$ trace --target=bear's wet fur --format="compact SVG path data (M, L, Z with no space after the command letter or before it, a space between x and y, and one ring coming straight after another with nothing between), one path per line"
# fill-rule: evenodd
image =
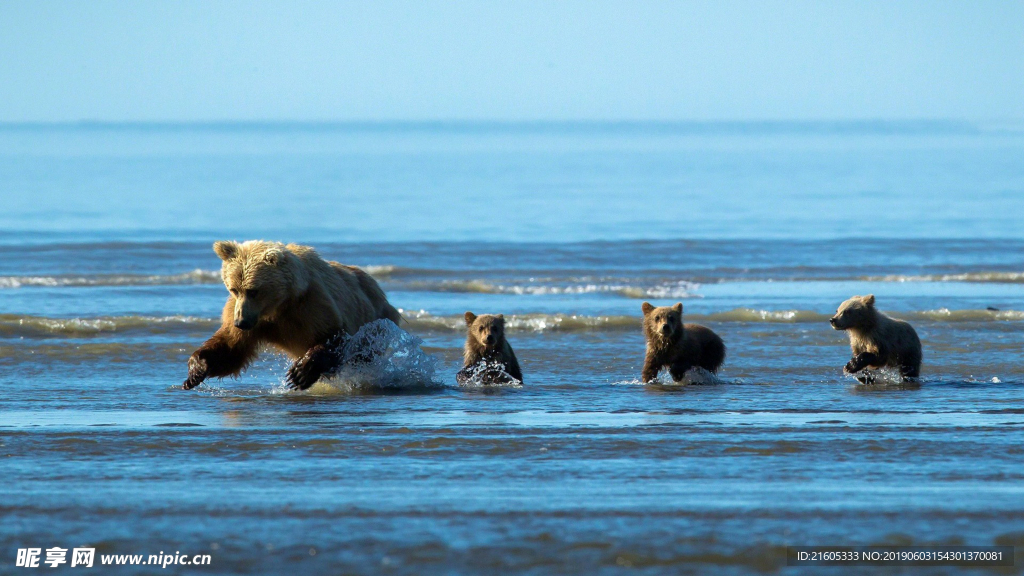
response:
M457 373L456 378L460 384L466 383L475 378L486 384L504 383L501 374L497 369L521 383L524 379L516 356L504 333L505 320L503 314L483 314L478 316L468 310L464 316L467 327L467 338L464 348L464 368ZM480 368L481 362L487 365Z
M227 241L216 242L212 247L222 261L221 277L230 294L222 311L222 324L215 334L190 356L188 363L189 374L183 385L184 389L192 389L209 377L236 376L256 358L264 344L274 346L297 360L289 370L287 378L290 388L305 389L313 385L322 374L338 367L331 364L337 348L363 325L378 319L388 319L398 324L400 314L388 301L383 291L370 275L358 268L324 260L311 247L255 240L242 243Z
M641 380L646 383L654 381L663 367L668 367L673 381L681 381L688 370L694 367L699 367L715 374L725 360L726 348L720 337L707 327L696 324L683 324L682 319L683 306L681 302L669 307L655 307L646 301L642 303L644 333L646 340L646 354Z
M844 373L855 374L866 368L876 369L886 367L897 368L903 378L918 378L923 355L921 343L915 329L907 322L889 317L876 309L874 295L852 297L841 304L835 316L829 319L834 330L842 330L848 333L853 358L844 367ZM869 375L861 375L857 378L864 384L873 380Z

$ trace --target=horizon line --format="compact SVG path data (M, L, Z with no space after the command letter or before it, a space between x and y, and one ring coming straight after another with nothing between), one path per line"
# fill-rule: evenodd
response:
M100 120L0 121L0 130L39 129L167 129L220 130L257 129L328 130L337 129L392 130L397 129L427 130L448 129L473 131L482 129L531 130L543 131L547 129L616 130L697 131L704 129L758 129L772 131L918 131L949 131L960 132L1007 131L1016 132L1024 130L1024 119L1007 118L1003 119L924 118L917 119L875 118L871 119L755 119L681 120L623 119L612 120L584 119L557 120L447 119L307 120L251 120L233 119L211 120Z

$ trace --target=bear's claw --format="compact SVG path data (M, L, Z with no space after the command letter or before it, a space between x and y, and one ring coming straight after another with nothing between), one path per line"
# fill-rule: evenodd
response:
M307 382L307 375L304 369L304 362L300 359L289 368L286 378L286 383L289 389L296 390L304 390L309 388L312 384L312 382Z
M288 387L294 390L306 390L316 383L322 376L336 372L342 363L342 351L348 338L342 331L327 339L324 343L312 347L289 368L286 379Z
M319 345L312 348L289 368L286 379L289 388L295 390L306 390L316 383L325 372L331 367L327 351L323 345Z
M207 378L208 369L206 361L197 355L193 354L189 359L188 364L189 373L187 378L183 383L182 388L186 390L191 390L203 382Z

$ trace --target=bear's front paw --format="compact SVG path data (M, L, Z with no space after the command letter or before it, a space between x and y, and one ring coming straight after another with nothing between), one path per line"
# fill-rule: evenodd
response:
M851 374L856 373L859 369L858 365L857 367L856 361L851 359L844 367L844 374Z
M189 359L188 364L188 376L181 387L186 390L193 389L204 381L208 374L208 366L206 361L197 350Z
M319 380L325 370L323 354L321 347L316 347L297 360L289 369L286 378L287 386L294 390L305 390L309 388Z

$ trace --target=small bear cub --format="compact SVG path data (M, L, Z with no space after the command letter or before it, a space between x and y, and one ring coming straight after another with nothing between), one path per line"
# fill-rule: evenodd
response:
M646 355L642 375L642 382L647 383L655 380L661 368L668 366L672 379L677 382L683 379L685 372L694 367L700 367L715 374L725 359L726 349L720 337L707 327L696 324L682 324L682 302L670 307L655 307L648 302L642 302L644 332L646 340Z
M891 318L876 309L874 295L852 297L841 304L835 316L829 319L833 329L848 331L853 358L844 366L844 373L855 374L866 368L892 367L898 369L903 378L914 378L918 377L922 360L922 348L918 335L912 326L904 321ZM874 379L869 375L859 375L858 380L863 383L870 383Z
M508 375L521 383L523 378L519 364L512 348L504 336L504 314L493 315L487 314L478 316L468 310L465 314L465 320L468 330L467 338L464 349L464 367L455 376L460 385L476 381L486 384L509 383Z

